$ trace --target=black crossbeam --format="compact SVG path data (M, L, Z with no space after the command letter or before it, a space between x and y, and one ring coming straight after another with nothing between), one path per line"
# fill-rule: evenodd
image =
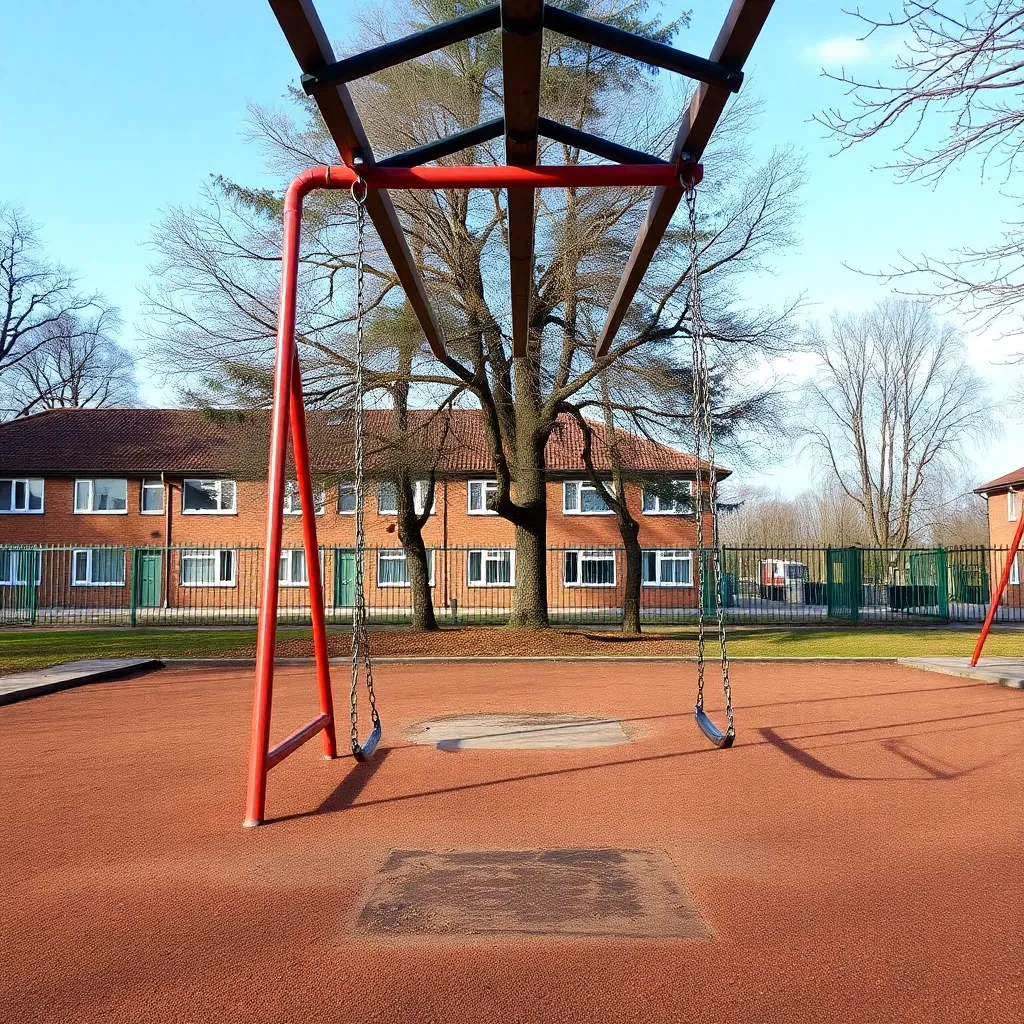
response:
M665 160L541 116L538 120L538 127L540 134L549 139L593 154L621 164L666 164Z
M497 117L473 127L450 135L438 140L418 146L387 158L377 161L377 167L415 167L444 157L497 138L504 133L504 117Z
M561 8L544 4L544 27L579 41L635 59L645 64L660 67L699 81L722 88L734 93L739 91L743 80L742 71L674 48L601 22L572 13Z
M308 95L323 87L341 84L374 74L388 68L494 29L500 26L500 5L496 3L443 23L330 64L316 72L302 75L300 84Z

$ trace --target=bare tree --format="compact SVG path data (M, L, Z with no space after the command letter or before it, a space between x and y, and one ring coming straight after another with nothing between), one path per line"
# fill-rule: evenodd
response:
M815 330L811 344L821 363L807 388L810 415L806 427L808 438L841 488L861 507L872 543L881 548L906 546L930 481L948 470L966 440L993 425L984 383L967 365L963 339L951 325L937 322L926 304L890 298L863 315L833 315L830 334Z
M829 110L819 117L845 148L892 130L901 131L894 160L888 165L903 180L938 181L949 168L971 156L979 158L983 175L997 174L1005 186L1014 181L1024 142L1024 6L1015 0L904 0L899 14L878 20L856 12L867 38L888 33L905 39L888 82L863 80L843 72L826 76L847 85L852 111ZM1019 314L1024 296L1024 220L1005 222L997 238L941 253L906 259L878 275L907 294L932 299L987 323L1005 314ZM1024 351L1014 358L1024 362Z
M118 310L106 306L91 316L66 313L42 329L45 340L24 354L20 360L5 373L3 383L4 413L21 417L44 409L96 407L133 404L139 399L134 355L114 338L120 324Z
M19 207L0 204L0 381L9 370L46 343L61 319L84 312L96 303L96 296L84 296L77 291L77 281L70 272L44 256L36 227Z
M494 509L516 526L517 568L512 624L547 624L545 445L561 411L602 407L597 376L612 365L640 399L618 411L643 430L684 433L690 412L680 397L690 372L686 294L689 230L677 225L669 233L609 356L595 364L591 346L646 208L648 192L638 189L549 191L538 199L536 256L528 358L511 359L505 196L502 190L396 193L393 198L408 227L410 244L449 337L449 355L439 362L420 344L407 371L398 339L382 332L366 373L370 389L383 397L404 374L412 401L432 406L460 398L480 408L499 487ZM158 231L160 287L151 294L164 366L181 371L193 387L211 382L218 395L251 400L271 366L280 230L280 195L216 180L199 209L172 211ZM750 117L739 107L706 158L730 173L706 176L700 244L714 364L736 366L791 343L790 310L745 310L736 295L739 275L764 269L773 253L790 242L801 166L790 154L777 154L762 167L752 166L744 139ZM384 155L492 117L500 105L500 70L494 41L481 38L379 74L353 88L375 151ZM306 225L298 331L311 401L329 405L350 394L352 309L341 283L353 266L351 202L335 194L312 196ZM648 74L634 62L560 37L549 37L545 49L545 102L551 115L571 124L584 123L624 142L657 151L669 147L681 102L661 115ZM272 169L285 179L305 166L336 159L334 146L308 101L301 97L299 123L276 111L253 110L253 133L265 149ZM400 284L375 238L367 255L371 316L399 324ZM366 44L450 14L450 4L423 0L368 25ZM677 27L640 21L637 8L619 11L607 0L594 0L588 13L664 39ZM458 155L450 160L504 163L500 142ZM557 162L574 163L591 159L578 150L554 146ZM625 116L640 107L646 117Z

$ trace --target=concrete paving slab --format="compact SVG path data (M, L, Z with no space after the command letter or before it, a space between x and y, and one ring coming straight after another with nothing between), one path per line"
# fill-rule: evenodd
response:
M970 659L966 657L915 657L898 659L898 664L909 667L955 676L975 679L985 682L1017 689L1024 689L1024 657L1019 658L1005 657L981 658L977 667L970 666Z
M48 668L0 677L0 705L9 704L39 696L95 682L120 678L143 673L162 667L161 660L150 658L101 658L76 661L53 666Z
M437 718L415 724L405 731L405 738L413 743L434 746L439 750L452 751L467 749L534 749L602 747L629 743L630 739L619 720L580 715L531 713L527 714L476 714Z

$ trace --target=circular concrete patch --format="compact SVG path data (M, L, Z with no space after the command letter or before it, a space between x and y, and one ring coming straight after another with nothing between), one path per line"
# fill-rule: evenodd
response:
M434 746L440 750L453 751L478 748L489 749L523 749L578 748L611 746L629 743L630 739L619 720L592 716L552 713L528 713L524 714L476 714L437 718L414 724L405 731L405 738L413 743Z

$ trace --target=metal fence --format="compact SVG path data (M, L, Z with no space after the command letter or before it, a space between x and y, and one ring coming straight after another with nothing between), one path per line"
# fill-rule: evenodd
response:
M862 548L726 548L721 549L723 599L728 621L749 624L981 622L1008 556L1006 547L883 550ZM0 546L0 623L23 625L250 625L256 622L263 552L259 547L142 547ZM441 548L429 551L432 604L441 623L505 623L509 617L517 573L515 552L509 549ZM625 579L625 552L620 548L548 548L545 568L549 613L552 622L613 625L621 621ZM695 621L699 599L706 609L711 606L711 573L699 595L695 551L675 549L643 551L641 618L647 624L683 624ZM364 553L369 618L380 625L409 622L412 603L405 552L400 548L371 548ZM355 552L350 548L322 547L320 554L328 620L340 623L349 620L354 596ZM309 618L308 586L302 549L285 550L279 568L281 622L305 623ZM1021 580L1023 564L1018 564L997 613L997 622L1024 622ZM709 568L710 552L702 552Z

